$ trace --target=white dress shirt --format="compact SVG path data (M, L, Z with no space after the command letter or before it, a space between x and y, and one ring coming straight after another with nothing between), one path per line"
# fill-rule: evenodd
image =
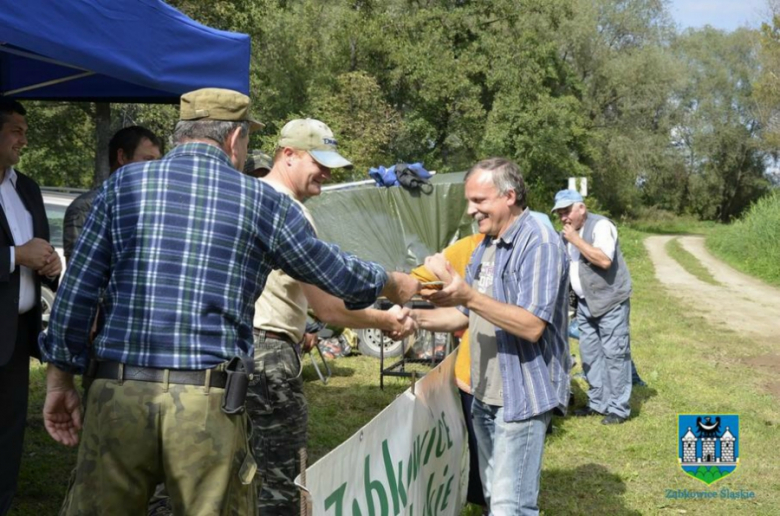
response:
M5 173L0 184L0 202L12 234L16 246L22 245L30 241L33 237L33 220L31 215L24 205L16 190L17 174L13 168L8 168ZM26 266L20 266L19 314L25 313L35 306L35 293L34 272ZM16 267L14 247L10 247L10 271L12 274Z

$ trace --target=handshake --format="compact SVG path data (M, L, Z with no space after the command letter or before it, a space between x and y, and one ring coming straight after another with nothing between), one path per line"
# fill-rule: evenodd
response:
M437 280L423 283L409 275L396 272L390 274L383 294L396 304L387 312L387 320L381 329L394 340L400 340L417 331L420 327L417 311L401 306L415 295L419 295L437 307L446 307L467 306L474 293L470 286L455 272L450 264L441 252L426 258L425 267Z
M413 312L410 308L401 306L396 304L391 307L386 313L388 319L385 328L383 328L384 332L394 340L401 340L416 332L419 326L413 316Z
M384 296L395 304L388 310L381 313L381 321L377 327L394 340L400 340L416 332L418 325L412 316L413 312L410 308L402 306L420 292L422 285L419 281L410 275L398 272L390 272L388 276L388 280L382 292Z

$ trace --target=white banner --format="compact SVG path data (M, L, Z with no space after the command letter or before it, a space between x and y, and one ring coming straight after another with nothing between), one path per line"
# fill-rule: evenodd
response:
M416 383L414 395L409 388L363 428L306 470L306 489L310 494L313 516L339 516L458 515L464 504L468 472L468 458L465 427L454 377L455 353L451 353L443 362ZM295 481L300 485L300 476Z

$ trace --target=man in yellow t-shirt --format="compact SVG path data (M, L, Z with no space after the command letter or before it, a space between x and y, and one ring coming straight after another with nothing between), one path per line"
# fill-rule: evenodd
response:
M471 393L470 356L468 330L465 330L461 337L455 367L455 380L459 390L463 412L468 431L470 462L470 468L467 501L484 507L486 505L479 473L477 446L471 416L471 406L473 398ZM458 274L465 277L465 270L474 251L484 238L483 234L478 233L460 239L443 250L444 256ZM439 279L423 266L419 266L411 272L412 277L422 282L439 280Z

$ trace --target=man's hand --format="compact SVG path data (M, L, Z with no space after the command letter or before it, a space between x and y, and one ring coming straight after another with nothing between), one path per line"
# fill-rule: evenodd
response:
M304 333L303 340L301 345L303 354L307 353L313 349L318 342L318 338L317 334L313 333Z
M574 244L575 241L580 238L579 233L572 225L571 223L566 223L568 224L564 224L563 231L563 235L567 242Z
M452 281L452 277L447 268L449 264L443 253L438 253L433 255L426 257L424 264L426 269L432 273L446 286ZM423 298L428 299L433 294L443 288L426 288L424 283L420 293Z
M408 301L416 294L420 291L421 285L419 281L415 279L410 275L398 272L393 272L388 275L388 280L382 292L382 294L395 304L402 305Z
M78 393L73 384L73 376L60 370L49 363L47 371L47 392L43 410L44 425L47 431L54 440L67 446L76 446L79 440L78 431L82 428L81 419L80 401Z
M446 259L443 253L437 253L425 258L425 267L438 278L446 284L450 282L452 278L451 267L448 267L449 263Z
M76 446L79 441L78 432L81 428L80 402L78 392L75 388L65 391L51 391L47 392L43 410L44 424L47 431L54 440L67 446Z
M612 264L612 260L600 249L586 242L580 235L578 230L574 229L571 224L565 224L563 230L563 235L565 239L579 250L585 260L598 267L606 270L610 268Z
M399 305L395 305L387 312L395 317L397 323L393 331L388 332L388 335L394 340L401 340L416 332L418 328L416 321L411 316L412 311L408 308Z
M59 275L62 271L62 262L58 254L55 249L52 249L52 252L47 259L47 262L45 266L38 270L38 274L43 276L52 277Z
M52 253L56 253L50 243L40 238L34 238L24 244L15 248L15 260L17 265L22 265L36 271L41 270L49 264Z
M451 265L447 261L444 271L442 275L448 278L448 282L442 290L431 293L423 292L423 297L437 307L451 307L464 306L468 307L469 303L477 293L468 285L464 279L453 270ZM444 277L436 275L446 282ZM426 258L426 267L428 267L428 261Z

